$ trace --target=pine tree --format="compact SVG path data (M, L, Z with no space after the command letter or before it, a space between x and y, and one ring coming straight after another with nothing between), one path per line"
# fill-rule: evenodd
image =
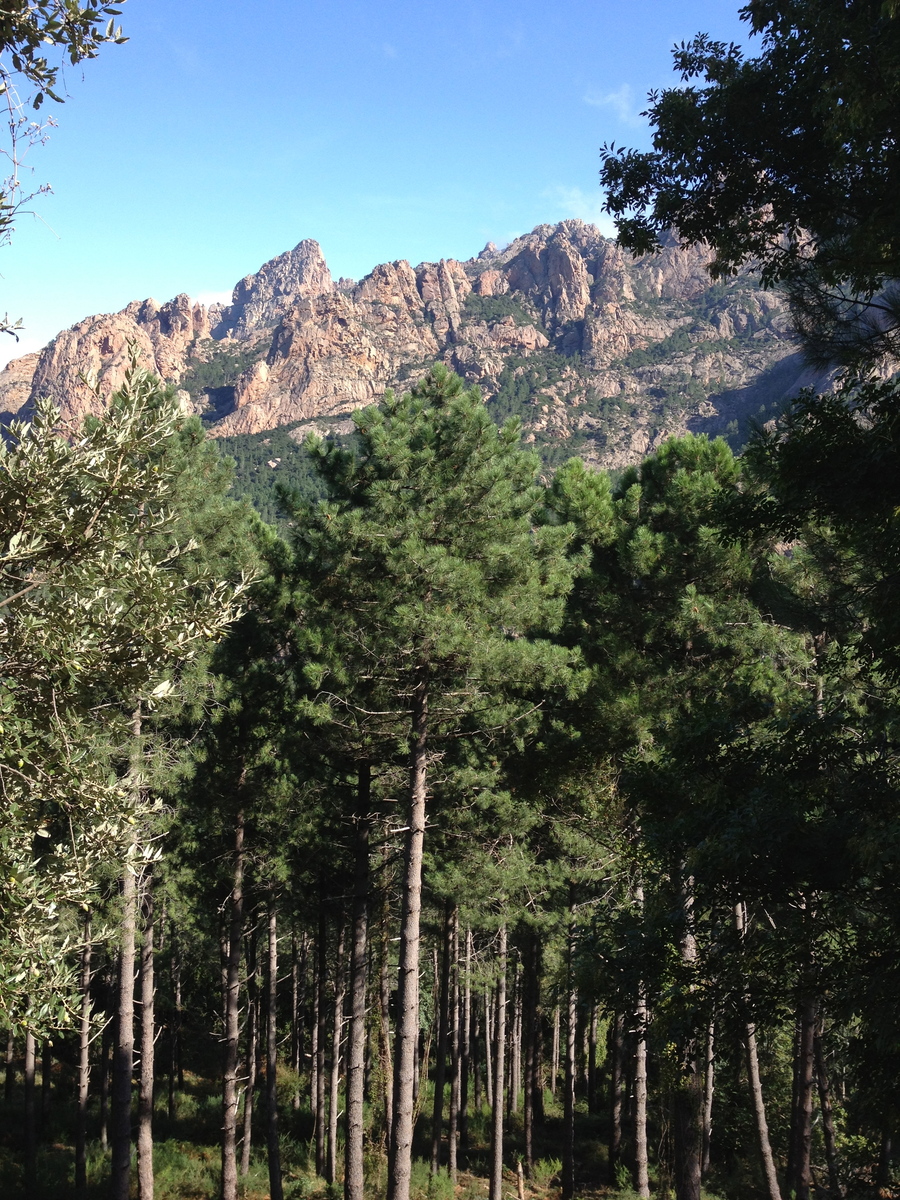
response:
M403 871L398 1004L389 1194L392 1200L408 1200L412 1149L414 1043L417 1037L422 869L430 764L448 738L479 738L514 724L527 728L528 693L539 680L549 685L563 677L570 656L542 636L559 622L572 573L565 552L568 529L535 526L533 515L542 495L535 486L536 460L520 449L516 425L495 428L476 391L465 391L460 380L437 366L408 394L356 415L359 454L320 448L320 463L332 495L317 507L295 507L297 584L308 596L299 618L315 625L331 645L317 664L319 695L329 694L333 707L343 713L378 713L380 736L408 746L408 812ZM343 662L353 669L329 673L329 663Z

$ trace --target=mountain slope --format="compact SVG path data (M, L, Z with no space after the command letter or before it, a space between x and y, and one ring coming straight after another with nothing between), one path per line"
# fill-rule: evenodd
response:
M307 239L236 285L231 306L206 309L182 295L161 307L151 300L131 303L121 313L90 317L61 334L40 354L33 368L25 409L41 394L53 396L71 422L96 409L121 379L132 343L143 363L176 385L218 438L245 437L300 423L344 418L351 410L378 400L387 387L402 388L437 359L480 386L498 419L511 414L522 419L526 435L551 463L577 452L594 464L618 469L641 458L669 435L695 428L742 441L751 418L766 417L808 379L791 340L787 313L777 294L760 290L750 274L714 286L707 275L705 248L668 245L657 255L634 260L592 226L572 220L538 227L501 250L490 244L474 259L410 265L404 261L379 265L363 281L333 280L316 242ZM19 408L31 364L19 359L0 375L0 408Z

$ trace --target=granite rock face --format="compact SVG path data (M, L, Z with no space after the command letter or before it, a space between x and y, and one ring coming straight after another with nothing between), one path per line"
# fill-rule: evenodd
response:
M306 238L291 251L284 253L269 261L254 275L248 275L234 287L231 307L220 310L215 337L233 336L240 341L275 326L299 300L320 295L332 291L334 286L330 272L317 242Z
M750 275L713 286L706 270L707 250L669 243L656 255L634 260L591 225L573 220L538 227L501 250L491 243L466 263L450 259L412 267L406 260L379 265L364 280L333 280L317 243L308 239L237 283L230 306L205 309L182 295L162 307L151 301L130 304L120 313L89 318L57 336L35 362L29 396L52 395L70 421L96 409L121 380L133 343L142 363L187 392L215 436L258 433L284 425L337 416L379 400L388 387L408 387L434 361L442 361L522 420L527 438L544 447L557 444L599 464L618 467L634 461L668 436L690 428L719 433L768 409L797 385L803 370L791 339L787 314L779 295L759 289ZM28 367L22 359L0 394L6 407L24 396Z
M8 420L22 409L28 400L31 392L32 381L39 357L39 353L31 353L9 361L6 366L0 373L0 420Z
M29 402L46 395L59 405L65 423L77 423L86 413L101 413L106 398L121 385L134 348L140 365L153 371L166 381L178 383L194 348L210 336L209 317L204 306L192 303L185 293L161 306L151 299L133 302L119 313L89 317L59 334L40 354L32 377Z

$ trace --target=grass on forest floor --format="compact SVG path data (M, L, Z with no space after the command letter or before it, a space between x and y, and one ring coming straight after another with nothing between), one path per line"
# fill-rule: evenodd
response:
M178 1094L174 1121L169 1120L163 1091L157 1099L154 1150L155 1200L216 1200L219 1193L221 1104L217 1086L197 1076L188 1076L184 1092ZM0 1105L0 1196L7 1200L60 1200L74 1192L74 1131L72 1105L56 1096L41 1130L35 1186L28 1186L25 1179L23 1098L20 1088L9 1103ZM469 1125L469 1151L455 1189L446 1174L430 1175L430 1120L424 1103L415 1139L411 1200L486 1200L490 1130L487 1112L472 1112ZM311 1116L307 1110L292 1110L287 1087L283 1096L281 1149L285 1200L338 1200L342 1192L340 1183L331 1186L315 1174ZM536 1135L536 1162L532 1180L525 1182L524 1200L559 1200L561 1114L548 1094L546 1124ZM606 1163L602 1121L582 1111L578 1115L579 1172L584 1180L605 1179ZM87 1200L105 1200L108 1191L109 1154L100 1148L96 1104L91 1110ZM255 1121L255 1143L248 1175L241 1182L243 1200L267 1200L269 1193L261 1108ZM387 1172L384 1154L374 1145L367 1154L367 1196L379 1200L386 1194ZM522 1117L520 1112L508 1118L505 1161L513 1164L522 1147ZM577 1200L636 1200L632 1191L579 1185ZM504 1199L517 1200L517 1182L514 1170L505 1171Z

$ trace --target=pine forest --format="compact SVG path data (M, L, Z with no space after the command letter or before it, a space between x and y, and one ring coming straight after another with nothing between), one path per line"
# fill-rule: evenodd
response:
M796 343L822 381L727 438L688 431L612 472L525 441L512 369L498 403L438 360L353 414L351 432L214 440L173 384L145 368L134 343L122 386L76 426L52 399L37 399L5 427L0 454L0 1020L5 1046L0 1196L33 1200L264 1200L824 1200L900 1196L900 418L896 115L900 98L900 8L880 0L757 0L743 9L756 57L701 36L674 52L682 84L651 96L652 152L603 147L600 175L624 252L650 256L671 238L708 248L710 287L749 266L790 312ZM35 47L51 41L78 63L121 35L98 8L62 24L42 2L0 20L0 38L40 93L56 78ZM276 449L297 468L252 485ZM885 103L866 102L877 65ZM3 201L0 233L17 214Z

